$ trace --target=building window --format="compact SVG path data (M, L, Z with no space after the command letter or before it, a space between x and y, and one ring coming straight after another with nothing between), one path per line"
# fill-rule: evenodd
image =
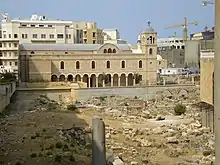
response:
M16 43L14 43L14 47L18 47L18 44Z
M31 25L31 27L35 27L35 25Z
M152 55L153 53L153 49L151 47L149 50L149 54Z
M46 34L41 34L41 38L46 38Z
M39 27L44 27L44 25L39 25Z
M4 33L3 38L7 38L6 33L5 35Z
M93 40L93 44L97 43L95 42L97 41Z
M18 34L14 34L14 38L18 38Z
M107 61L107 67L109 70L110 66L110 61Z
M161 61L159 61L159 66L161 63Z
M80 62L78 60L76 63L76 69L80 69Z
M96 33L94 31L93 33L93 37L96 37Z
M92 69L95 69L95 61L92 61Z
M57 34L57 38L62 39L60 38L64 38L63 35L64 34Z
M33 36L33 38L37 38L37 34L33 34L32 38Z
M121 64L121 68L125 68L125 61L122 61Z
M142 65L142 61L140 59L139 64L139 68L140 68L144 67Z
M48 25L48 27L53 27L53 25Z
M9 47L11 47L11 43L9 43Z
M12 62L9 62L10 67L12 64Z
M112 49L110 47L108 50L108 53L112 53Z
M26 34L22 34L22 37L23 39L27 39L28 35Z
M11 38L11 34L9 34L9 38Z
M149 63L152 64L152 62Z
M107 53L107 49L104 49L104 53Z
M111 52L116 53L116 49L112 49L114 50Z
M17 62L15 62L15 66L17 66Z
M61 61L60 64L60 69L64 69L64 61Z
M54 34L50 34L49 36L52 40L54 38Z
M32 51L31 54L34 54L34 51Z

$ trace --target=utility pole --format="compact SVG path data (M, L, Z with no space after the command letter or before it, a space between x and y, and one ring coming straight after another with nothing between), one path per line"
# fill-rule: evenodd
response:
M220 40L220 0L215 0L215 43L214 41L215 45L214 66L214 88L215 86L214 95L214 105L215 121L214 125L215 131L214 129L215 135L215 163L216 165L220 165L220 86L219 88L220 80Z

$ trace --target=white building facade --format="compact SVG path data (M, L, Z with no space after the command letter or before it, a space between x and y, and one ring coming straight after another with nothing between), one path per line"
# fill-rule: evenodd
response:
M183 38L179 37L170 37L168 38L159 38L157 42L158 48L160 50L166 49L167 48L172 49L170 48L175 49L184 49L185 44L184 43Z
M119 44L127 44L127 41L124 40L120 38L120 34L118 30L116 29L103 29L104 39L104 43Z

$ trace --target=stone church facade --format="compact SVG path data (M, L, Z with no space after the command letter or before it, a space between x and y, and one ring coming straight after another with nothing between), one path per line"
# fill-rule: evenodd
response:
M141 33L139 42L138 42L141 52L134 53L128 44L112 44L108 43L104 44L21 44L19 50L19 77L21 82L41 82L50 81L54 82L61 81L82 81L87 83L87 87L123 86L134 86L141 83L144 84L156 84L157 80L157 33L150 27Z

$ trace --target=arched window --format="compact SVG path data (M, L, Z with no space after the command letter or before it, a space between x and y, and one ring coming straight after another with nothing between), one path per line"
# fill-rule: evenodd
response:
M34 51L31 51L31 54L34 54Z
M112 53L112 49L110 47L108 50L108 53Z
M110 61L107 61L107 67L109 70L110 66Z
M125 61L122 61L121 63L121 67L124 68L125 68Z
M116 49L112 49L114 50L111 52L116 53Z
M107 49L104 49L104 53L107 53Z
M153 53L153 49L151 47L149 50L149 55L152 55Z
M153 42L151 43L155 44L155 38L153 36Z
M62 60L60 63L60 69L64 69L64 62Z
M95 61L92 61L92 69L95 69Z
M139 64L139 68L142 68L142 61L140 59Z
M80 62L78 61L76 61L76 69L80 69Z

